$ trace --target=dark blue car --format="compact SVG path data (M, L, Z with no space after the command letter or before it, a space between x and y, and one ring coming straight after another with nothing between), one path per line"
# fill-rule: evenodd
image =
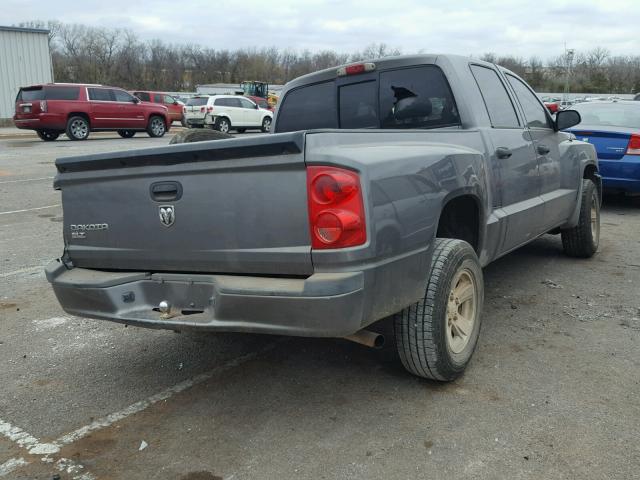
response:
M597 152L604 189L628 193L640 193L640 102L634 101L614 101L583 102L571 108L577 110L582 118L581 123L566 131L572 132L579 140L586 141L593 144Z

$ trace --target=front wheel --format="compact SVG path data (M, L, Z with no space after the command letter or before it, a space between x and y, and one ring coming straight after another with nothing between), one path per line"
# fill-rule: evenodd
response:
M582 193L578 225L572 228L564 229L561 230L561 236L564 250L567 255L574 257L588 258L594 255L598 248L600 236L600 199L596 185L591 179L584 179L582 182Z
M137 133L133 130L118 130L117 134L118 133L122 138L131 138Z
M59 137L60 133L60 132L48 130L37 130L36 132L39 138L44 141L54 141Z
M436 238L430 273L423 298L394 316L394 329L397 349L402 363L407 370L415 375L425 378L442 381L451 381L462 374L470 360L476 346L479 335L484 294L484 286L481 266L474 250L468 243L461 240Z
M265 117L262 122L262 124L261 128L262 132L267 133L270 131L272 120L270 117Z
M157 138L164 136L166 132L166 127L165 122L163 118L159 116L152 116L149 121L148 127L147 128L147 132L150 137Z
M84 140L88 138L90 132L90 128L88 120L84 117L80 116L73 116L68 120L66 128L66 134L70 139L75 141Z

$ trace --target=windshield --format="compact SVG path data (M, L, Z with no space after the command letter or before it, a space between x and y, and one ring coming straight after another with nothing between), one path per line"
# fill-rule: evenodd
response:
M281 132L325 128L362 129L367 128L398 129L432 128L459 125L460 120L453 96L442 71L433 65L415 67L384 71L376 74L359 77L354 76L352 81L347 77L302 87L288 92L284 97L277 120L276 131Z
M572 107L579 112L582 118L581 124L592 126L614 126L630 128L640 128L640 104L620 103L582 103Z
M191 98L187 100L186 105L189 106L201 106L206 105L208 101L208 97L194 97L196 98Z

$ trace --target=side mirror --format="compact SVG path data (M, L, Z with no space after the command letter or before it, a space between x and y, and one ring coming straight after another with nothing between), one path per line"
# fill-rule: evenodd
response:
M259 109L259 105L257 104L255 104L254 107L255 109Z
M178 105L178 101L174 100L173 105Z
M582 119L579 112L575 110L563 110L556 113L555 123L557 131L564 130L572 127L580 123Z
M142 101L139 98L134 96L133 99L133 103L136 104L140 103Z
M430 99L420 99L417 97L408 97L399 100L395 106L394 113L394 118L397 120L406 120L412 118L428 117L432 112L432 105Z

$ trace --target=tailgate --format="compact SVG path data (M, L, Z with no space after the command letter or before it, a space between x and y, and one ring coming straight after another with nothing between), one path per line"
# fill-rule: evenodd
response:
M292 133L186 144L154 149L60 159L56 163L59 172L54 185L62 190L66 254L75 266L99 269L288 275L307 275L312 273L306 190L306 174L304 160L304 133Z

